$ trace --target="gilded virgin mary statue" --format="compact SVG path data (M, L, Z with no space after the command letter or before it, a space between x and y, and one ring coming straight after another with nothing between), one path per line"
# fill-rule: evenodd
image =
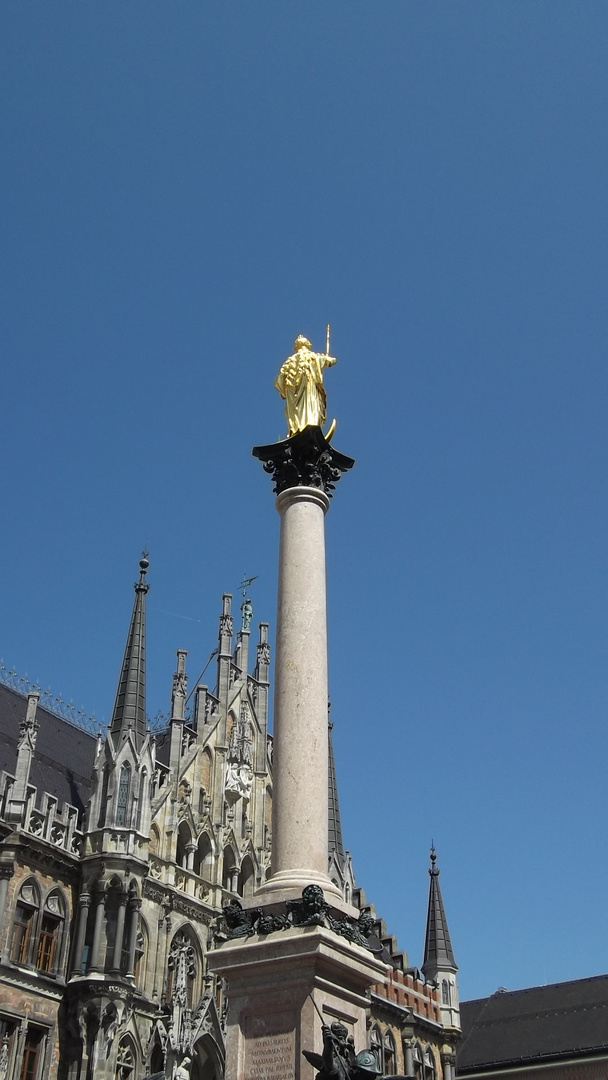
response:
M294 341L294 353L285 360L281 367L274 384L280 395L285 401L285 411L288 427L288 437L310 426L320 426L326 421L326 394L323 384L323 369L335 365L337 359L325 353L317 353L312 350L310 341L300 334Z

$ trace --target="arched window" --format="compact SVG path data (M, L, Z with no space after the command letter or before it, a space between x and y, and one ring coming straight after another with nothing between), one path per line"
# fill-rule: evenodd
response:
M210 881L212 873L213 853L211 840L208 833L204 832L200 837L198 843L197 850L195 854L194 867L195 872Z
M162 1047L158 1044L156 1044L151 1054L149 1070L151 1074L162 1073L164 1074L165 1064L165 1056Z
M143 989L145 978L146 956L147 957L149 936L146 924L140 914L138 921L138 926L136 939L134 973L134 979L136 987Z
M425 1080L434 1080L435 1074L435 1063L432 1051L430 1046L427 1047L424 1052L423 1061L424 1059L424 1070Z
M121 767L117 797L115 822L117 826L127 826L128 806L131 777L131 767L127 761Z
M53 890L47 897L43 909L36 956L36 970L47 973L59 971L61 963L61 957L65 920L65 902L59 890Z
M247 855L243 860L239 874L238 891L241 896L249 896L253 894L255 887L255 875L254 866L250 856Z
M145 802L147 794L147 771L144 767L140 775L138 794L137 814L136 825L137 830L141 832L141 828Z
M383 1072L388 1075L395 1073L396 1051L394 1038L391 1031L387 1030L384 1035L383 1040Z
M224 850L223 857L223 867L222 884L224 889L228 891L233 891L233 885L236 890L238 879L238 869L235 855L231 846L227 846Z
M40 904L40 894L38 886L33 879L24 883L20 888L15 909L11 947L11 958L15 963L27 964L32 962L33 945L36 932L36 920Z
M127 1038L123 1038L119 1044L115 1074L116 1080L131 1080L135 1073L136 1061L136 1054L131 1040Z
M208 795L211 789L212 757L210 750L206 747L202 754L200 778L201 786Z
M158 855L160 850L160 834L157 826L153 824L150 831L149 852L152 855Z
M420 1080L422 1080L423 1075L423 1064L422 1053L419 1045L417 1043L414 1045L413 1052L414 1074Z
M187 870L188 856L187 847L191 842L191 834L190 829L186 822L182 821L179 826L177 840L176 862L179 867Z
M442 1004L449 1006L451 1003L450 985L447 979L443 979L441 983Z
M384 1073L383 1060L383 1042L381 1033L378 1026L374 1025L371 1030L370 1035L370 1048L376 1055L381 1073Z

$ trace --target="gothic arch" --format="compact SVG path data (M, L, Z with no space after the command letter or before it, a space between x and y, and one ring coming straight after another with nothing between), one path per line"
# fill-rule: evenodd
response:
M213 843L208 831L204 830L199 836L197 848L194 860L194 871L200 876L208 880L212 879L214 857L214 848Z
M184 982L183 988L187 998L187 1004L189 1008L194 1008L200 996L203 964L203 952L201 944L191 924L185 921L176 930L172 938L168 958L168 968L166 978L166 999L170 1005L176 986L176 980L181 976Z
M36 878L32 876L25 879L20 886L16 900L11 934L10 955L12 961L21 964L31 964L37 939L37 935L41 900L41 891L40 886Z
M183 869L187 869L188 856L187 847L192 841L192 834L189 824L183 819L179 824L177 835L177 840L176 861L177 865Z
M160 856L160 832L157 825L153 823L150 830L149 853L152 855Z
M248 852L243 859L240 868L238 882L238 894L243 897L252 895L255 890L256 880L255 866L251 856Z
M222 887L227 891L236 891L232 886L237 886L238 878L238 857L233 848L229 843L224 849L222 865Z
M222 1080L224 1073L223 1057L215 1041L210 1035L206 1034L195 1043L194 1049L190 1080Z
M125 1034L120 1040L117 1051L115 1074L115 1080L134 1080L137 1074L138 1056L134 1040L129 1034Z

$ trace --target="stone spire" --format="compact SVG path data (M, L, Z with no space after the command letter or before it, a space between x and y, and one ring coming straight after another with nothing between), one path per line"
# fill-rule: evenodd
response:
M134 584L135 599L115 701L110 728L110 735L116 751L131 728L137 749L139 750L146 736L145 675L145 597L150 585L144 580L150 563L145 550L139 562L140 580Z
M423 964L421 969L427 981L436 983L440 993L442 1018L446 1025L452 1027L460 1027L458 991L456 980L457 965L455 961L439 882L440 870L436 867L437 857L433 844L430 853L431 866L429 870L430 882Z
M342 870L344 869L345 853L343 843L339 805L332 736L333 725L329 721L328 728L328 748L329 752L328 767L328 839L329 857L334 856Z

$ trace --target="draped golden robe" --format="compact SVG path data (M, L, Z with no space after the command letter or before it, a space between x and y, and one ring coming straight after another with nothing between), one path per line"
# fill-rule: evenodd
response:
M323 369L336 363L336 359L327 355L313 352L310 348L310 343L304 339L295 339L295 353L287 358L281 367L274 384L280 395L285 401L285 411L288 427L288 437L310 425L320 426L326 421L326 394L323 384Z

